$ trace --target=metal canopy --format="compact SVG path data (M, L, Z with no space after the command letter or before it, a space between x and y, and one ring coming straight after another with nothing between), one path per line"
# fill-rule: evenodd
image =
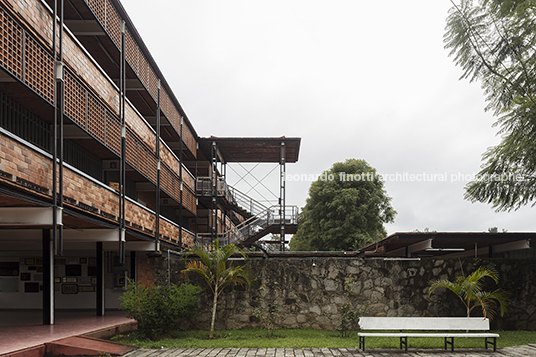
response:
M536 233L522 232L491 233L485 232L406 232L404 233L395 233L361 249L365 256L397 257L440 256L446 257L469 256L474 256L476 249L477 255L488 254L490 249L494 254L511 250L526 249L530 247L528 241L536 238Z
M288 163L294 163L298 161L301 138L273 137L218 137L212 136L208 138L199 138L199 143L203 152L208 156L211 151L211 146L215 141L223 163L237 162L244 163L250 162L261 163L279 163L281 156L281 143L285 143L285 161Z

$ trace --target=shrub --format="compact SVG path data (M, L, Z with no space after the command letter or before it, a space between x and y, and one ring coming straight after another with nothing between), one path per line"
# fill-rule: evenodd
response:
M121 302L120 308L126 311L126 316L135 319L138 324L138 331L146 337L152 340L156 339L163 334L179 327L181 321L190 320L197 315L197 309L199 301L200 288L190 284L156 286L148 287L143 284L130 280L125 292L120 298Z
M268 338L273 337L273 330L276 328L281 306L280 297L281 292L278 283L274 281L274 288L270 291L266 285L262 284L259 289L259 295L256 299L257 307L254 311L255 316L260 320L261 325L266 331Z
M498 289L491 291L484 290L486 280L490 280L497 284L499 283L499 278L496 271L491 267L481 266L467 277L462 272L462 276L457 277L455 281L450 281L446 279L432 280L430 284L428 295L429 298L434 291L439 288L445 288L453 292L462 302L466 309L467 317L470 317L472 311L476 308L480 307L482 312L483 317L494 318L498 308L502 317L508 310L510 294L502 289Z
M339 327L341 332L341 337L349 337L351 332L359 329L359 322L360 318L368 309L370 302L366 301L362 307L356 307L353 302L352 285L354 279L351 275L345 279L344 286L344 294L346 298L346 303L342 306L341 311L341 318Z

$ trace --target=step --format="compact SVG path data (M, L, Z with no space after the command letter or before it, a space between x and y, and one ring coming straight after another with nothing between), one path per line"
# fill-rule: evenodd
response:
M80 356L100 356L104 355L119 356L136 349L136 347L111 341L103 340L86 336L75 336L51 342L46 344L46 354L51 355Z

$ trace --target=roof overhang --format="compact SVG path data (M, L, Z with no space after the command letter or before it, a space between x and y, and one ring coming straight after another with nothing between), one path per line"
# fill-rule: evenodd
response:
M273 137L212 137L199 139L199 144L207 159L211 158L212 146L214 143L217 147L219 159L224 163L235 162L245 163L249 162L262 163L277 163L281 162L282 152L282 146L284 146L284 157L286 163L294 163L298 161L301 138Z
M514 250L529 249L531 240L536 238L536 233L522 232L489 233L487 232L409 232L405 233L395 233L361 249L365 256L396 257L433 257L437 256L448 257L492 256L501 253Z

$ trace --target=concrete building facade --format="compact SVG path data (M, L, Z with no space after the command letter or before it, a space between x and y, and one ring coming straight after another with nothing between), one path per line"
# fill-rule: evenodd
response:
M209 242L217 238L239 244L253 244L262 236L251 233L291 233L296 224L297 210L285 215L284 186L285 163L297 162L300 138L200 138L143 42L119 0L0 0L0 309L42 309L44 324L53 324L55 309L96 309L97 316L119 306L119 298L127 278L154 283L154 257L167 250L178 252L199 241ZM225 164L238 161L249 162L273 162L281 167L281 199L278 207L253 206L253 201L228 185L225 180Z

